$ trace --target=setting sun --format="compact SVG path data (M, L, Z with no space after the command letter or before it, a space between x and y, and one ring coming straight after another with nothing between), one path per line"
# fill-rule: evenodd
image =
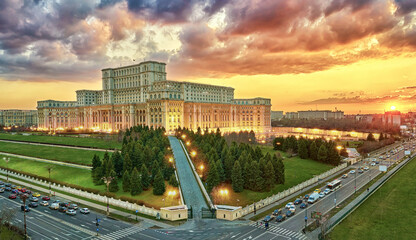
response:
M396 106L391 106L390 109L392 110L396 110Z

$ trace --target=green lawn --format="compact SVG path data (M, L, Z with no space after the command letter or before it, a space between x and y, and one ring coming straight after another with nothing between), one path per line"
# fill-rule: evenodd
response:
M416 233L416 229L414 226L416 222L415 218L416 214L416 205L414 201L416 198L416 178L413 176L416 171L416 160L414 159L404 167L358 208L335 228L330 234L330 239L363 239L363 237L366 239L415 239Z
M0 142L0 151L10 153L18 154L28 156L60 161L86 165L91 165L92 157L96 154L102 158L103 158L105 152L101 151L85 150L57 147L46 146L32 145L16 143Z
M243 206L253 203L270 196L283 191L303 182L311 178L315 175L318 175L333 168L333 166L317 162L312 160L306 159L302 159L298 157L294 157L290 158L286 158L283 160L285 167L285 173L286 181L284 185L275 185L271 191L267 192L257 192L245 189L242 193L237 193L233 192L230 184L223 186L229 189L229 196L225 197L213 197L216 204L234 205ZM270 147L262 147L262 151L268 151L274 154L275 151Z
M106 187L102 185L97 186L93 184L91 177L91 171L89 170L57 165L34 161L12 157L8 165L9 168L31 173L39 176L48 177L47 166L53 166L53 170L51 172L51 179L81 186L83 187L101 190L102 192L106 192ZM167 192L171 190L176 190L178 193L178 189L170 186L166 183L167 188L166 189L165 196L154 196L151 189L143 192L139 195L133 197L134 199L141 200L154 206L159 207L175 205L179 205L179 199L172 199L167 197ZM122 186L120 180L119 185L120 190L116 194L119 196L123 196L132 197L130 193L126 193L121 190ZM5 167L6 165L5 161L0 161L0 167ZM0 154L0 159L4 156ZM162 200L166 198L166 201Z
M24 141L31 142L46 143L59 144L75 146L92 147L106 149L116 149L114 148L121 149L122 144L116 140L117 135L110 135L104 136L109 139L100 139L96 137L75 137L78 135L68 136L56 136L34 135L34 134L27 136L16 134L15 135L4 133L0 133L0 139L11 140Z
M2 225L1 227L0 225L0 239L9 240L19 240L24 239L24 236L20 235L17 233L11 230L10 230L6 227Z

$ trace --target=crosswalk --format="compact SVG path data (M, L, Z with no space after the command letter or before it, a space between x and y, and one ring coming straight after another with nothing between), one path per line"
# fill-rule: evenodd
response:
M267 231L273 232L277 234L289 237L293 239L307 240L305 239L307 239L306 235L303 234L298 232L293 231L283 228L271 225L269 225L269 227ZM258 223L254 222L249 224L250 226L263 229L265 228L264 225L256 224Z
M125 228L108 234L99 236L94 239L111 240L115 240L124 238L130 235L132 235L140 232L146 229L134 226L133 227Z

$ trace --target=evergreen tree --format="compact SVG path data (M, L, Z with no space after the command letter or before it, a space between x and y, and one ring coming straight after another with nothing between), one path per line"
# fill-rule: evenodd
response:
M220 180L220 182L224 182L225 180L225 173L221 160L222 159L218 159L216 163L216 166L219 174Z
M113 169L110 173L110 175L113 179L111 181L109 185L109 191L112 192L117 192L119 190L118 181L116 174L116 173Z
M156 195L163 195L165 191L165 184L163 176L160 170L161 169L159 169L156 174L155 179L154 177L153 190L153 194Z
M104 177L104 173L103 168L102 166L98 167L95 167L97 168L92 171L92 175L93 181L95 185L102 185L103 183L103 182L102 178Z
M320 162L324 162L323 163L327 162L328 156L328 152L326 147L325 144L322 144L319 149L318 154L317 160Z
M380 141L384 140L385 138L384 134L382 133L380 133L379 140Z
M160 169L159 163L157 161L153 161L151 173L151 182L153 182L155 177L157 173Z
M238 160L236 162L235 160L234 166L232 172L231 181L232 179L232 187L235 192L242 192L244 188L244 180L243 180L241 167Z
M118 150L116 150L112 155L111 157L114 168L115 173L116 171L117 177L121 177L121 176L123 172L123 161L120 154Z
M134 168L132 172L131 178L130 183L131 181L131 189L130 191L132 196L135 196L141 193L143 190L141 182L141 179L138 171L137 168Z
M141 180L142 186L144 190L147 190L149 188L151 179L150 180L149 172L145 164L142 164L141 171L140 169Z
M340 159L341 160L335 145L332 141L329 145L328 154L328 163L332 164L332 165L336 166L340 163Z
M279 183L279 176L280 176L278 172L279 168L277 167L279 167L278 162L278 158L276 154L274 154L272 159L271 162L274 170L274 174L275 178L274 181L275 183Z
M252 161L252 162L251 166L254 177L254 186L251 187L253 187L252 190L257 191L262 191L264 187L264 179L261 172L259 165L256 161Z
M216 165L212 160L209 165L210 167L207 179L207 189L208 193L210 193L214 187L218 185L220 182L220 178L219 173L217 169Z
M311 159L316 161L317 159L318 161L318 150L317 145L315 141L313 141L310 146L309 149L309 155Z
M375 139L372 133L369 133L367 137L367 141L375 141Z
M98 155L96 154L94 154L92 161L92 171L96 169L97 167L101 167L102 163Z
M131 157L127 154L124 155L123 165L123 169L124 173L126 171L131 172L133 168L132 165L130 158Z
M266 163L264 158L261 158L258 165L259 165L260 174L263 178L265 177L265 173Z
M278 158L277 165L277 169L276 173L278 174L278 184L284 184L285 182L285 168L283 162L281 158Z
M231 180L231 175L234 163L234 159L231 153L231 151L227 151L226 155L225 156L224 164L224 168L226 179L227 181ZM241 170L241 165L240 168Z
M264 182L264 190L269 191L273 187L275 180L275 178L274 169L271 161L268 161L266 165L265 171Z
M125 171L123 175L123 179L122 186L124 192L130 192L131 188L130 175L128 171Z
M298 143L298 151L299 157L303 159L307 159L308 157L308 151L307 146L305 140L299 140Z
M251 169L250 167L251 163L247 162L246 161L244 168L243 175L242 173L243 177L244 187L246 189L250 189L250 180L252 173L251 175L250 169Z
M172 174L169 180L169 185L170 185L174 187L178 187L178 182L176 178L175 174Z

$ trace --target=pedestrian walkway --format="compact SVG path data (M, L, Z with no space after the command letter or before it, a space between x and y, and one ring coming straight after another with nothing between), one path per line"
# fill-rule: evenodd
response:
M109 149L105 149L88 147L74 146L58 144L43 143L33 142L24 141L10 140L0 139L0 142L5 142L21 144L34 145L44 146L55 147L66 148L83 150L92 151L112 152L114 152L114 150Z
M291 238L292 239L298 239L303 240L307 239L306 235L293 231L283 228L272 225L269 225L267 231L270 231L279 235L280 235ZM264 222L263 224L259 224L256 222L254 222L248 225L258 228L265 229Z
M145 230L146 229L134 226L132 227L130 227L122 229L119 230L108 234L97 236L99 237L93 238L96 239L111 240L124 239L129 236L140 232Z
M186 204L188 208L192 207L194 215L193 217L197 219L202 218L201 208L208 208L207 204L196 180L188 161L179 141L176 137L170 136L169 135L169 139L171 146L175 159L176 168L181 186L183 197Z

